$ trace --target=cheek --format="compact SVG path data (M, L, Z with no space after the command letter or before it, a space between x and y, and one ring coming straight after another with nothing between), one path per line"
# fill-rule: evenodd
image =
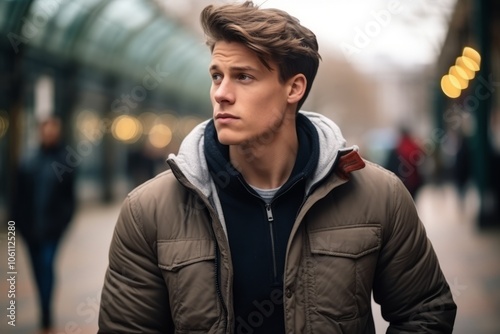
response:
M216 99L214 99L215 87L214 89L213 84L210 88L209 93L210 99L212 102Z

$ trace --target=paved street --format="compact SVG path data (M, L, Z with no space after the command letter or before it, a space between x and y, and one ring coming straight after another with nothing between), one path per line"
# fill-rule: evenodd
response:
M417 206L434 246L459 308L454 334L489 334L500 333L500 260L500 230L486 231L481 232L473 225L472 218L477 207L477 199L473 191L469 192L465 202L460 205L452 187L426 186L417 199ZM55 293L55 320L58 327L56 333L95 333L97 329L97 318L101 287L106 266L109 243L120 206L120 203L108 206L98 205L81 205L71 228L68 232L60 249L57 266L58 281ZM16 326L12 327L7 324L7 283L5 279L0 283L2 316L0 326L0 333L37 333L38 311L31 273L22 239L18 235L16 261L17 265L16 288ZM376 316L377 331L383 333L387 326L380 317L378 307L374 305ZM6 234L1 234L2 249L6 251ZM3 273L8 272L5 258L0 267Z

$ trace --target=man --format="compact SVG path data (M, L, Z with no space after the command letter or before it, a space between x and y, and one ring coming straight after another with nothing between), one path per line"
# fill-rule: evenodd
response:
M319 64L318 46L314 34L285 12L273 9L260 9L250 2L235 5L209 6L202 11L201 20L212 55L209 70L212 80L210 95L213 106L213 119L200 124L184 140L177 155L167 159L171 169L133 191L124 202L110 249L109 266L103 288L99 321L99 333L135 332L154 333L375 333L370 303L372 292L390 326L389 332L451 333L454 322L456 307L431 245L419 220L410 195L394 174L361 159L355 148L347 148L338 127L324 116L299 110L309 92Z
M52 116L40 122L39 126L40 136L40 146L38 150L23 160L20 166L16 180L13 208L13 215L19 229L25 240L29 250L32 268L38 291L40 308L40 326L43 333L49 333L53 327L52 304L53 291L56 279L54 264L60 242L71 221L76 207L75 184L75 173L68 173L61 177L54 168L55 164L65 164L66 152L61 140L62 124L58 117Z

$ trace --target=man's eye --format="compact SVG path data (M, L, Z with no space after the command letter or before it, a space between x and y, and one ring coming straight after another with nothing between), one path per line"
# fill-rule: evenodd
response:
M219 74L216 73L211 75L213 81L220 81L222 78L223 77Z
M252 77L246 74L240 74L238 77L238 79L243 81L247 81L252 79Z

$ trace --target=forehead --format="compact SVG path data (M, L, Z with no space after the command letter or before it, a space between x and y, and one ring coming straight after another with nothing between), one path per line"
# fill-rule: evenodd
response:
M231 66L251 66L257 69L264 70L268 70L267 69L256 53L241 43L235 42L217 41L214 46L211 57L211 67L216 66L221 66L227 64ZM276 68L275 64L272 61L268 63L272 69Z

